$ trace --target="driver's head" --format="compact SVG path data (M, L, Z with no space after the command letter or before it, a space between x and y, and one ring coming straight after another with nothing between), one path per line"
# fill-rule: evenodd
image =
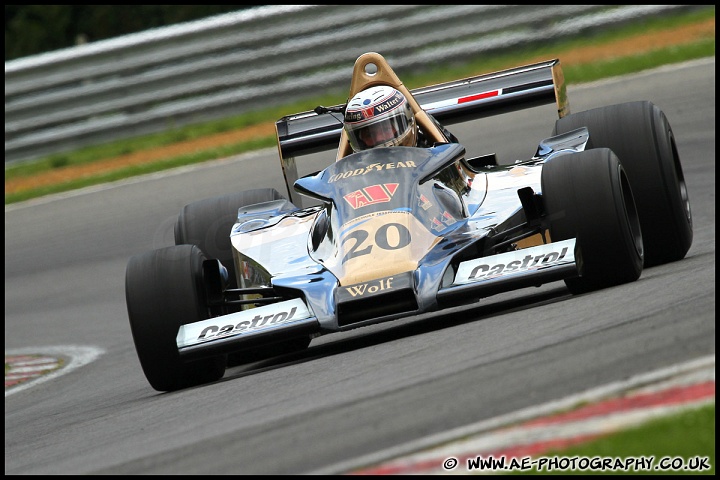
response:
M370 87L358 93L348 102L344 119L344 127L352 149L356 152L376 147L403 146L416 146L417 132L415 119L412 109L404 95L394 88L387 86Z

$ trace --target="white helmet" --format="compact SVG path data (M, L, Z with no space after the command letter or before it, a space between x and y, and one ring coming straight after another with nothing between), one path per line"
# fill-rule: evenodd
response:
M394 88L387 86L377 86L361 91L348 102L344 118L344 127L352 149L356 152L376 147L403 146L415 146L417 138L417 131L415 119L412 109L404 95Z

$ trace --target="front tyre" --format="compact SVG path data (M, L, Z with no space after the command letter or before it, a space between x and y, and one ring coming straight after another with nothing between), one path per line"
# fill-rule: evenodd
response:
M566 279L565 283L573 294L581 293L634 281L639 278L643 267L643 238L638 214L627 175L615 154L610 149L596 149L552 158L544 164L541 176L542 195L552 242L575 238L580 252L578 260L581 276Z
M151 386L157 391L172 391L219 380L224 374L226 366L226 356L219 356L188 362L181 360L176 341L178 330L181 325L200 321L209 317L202 285L202 266L205 256L195 245L178 245L155 250L131 257L126 270L126 303L135 347L143 370Z

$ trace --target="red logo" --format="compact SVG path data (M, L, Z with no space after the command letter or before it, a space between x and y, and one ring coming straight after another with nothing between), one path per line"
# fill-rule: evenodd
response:
M453 224L457 221L451 214L446 211L442 213L442 222L449 226Z
M370 108L363 109L362 112L363 118L370 118L374 116L374 107L370 107Z
M389 202L394 194L399 184L397 183L392 183L390 184L380 184L366 187L355 191L345 195L344 198L350 205L354 209L373 204Z
M431 226L432 230L438 231L438 232L442 231L445 227L446 226L442 223L441 223L436 217L432 219L432 224Z
M432 203L422 194L420 194L418 205L425 210L429 209L432 205Z

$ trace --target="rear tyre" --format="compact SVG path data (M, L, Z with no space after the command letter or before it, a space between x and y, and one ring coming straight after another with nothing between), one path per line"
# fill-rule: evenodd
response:
M228 288L237 288L236 270L233 257L230 235L232 228L238 217L238 209L245 206L285 198L274 189L270 188L266 188L239 192L227 195L205 199L186 205L178 217L174 229L175 245L187 244L196 245L210 258L218 259L228 271L229 281Z
M627 175L615 154L610 149L594 149L587 151L555 157L544 164L541 176L542 195L552 242L574 238L579 249L577 261L580 268L581 276L564 280L572 294L581 293L634 281L639 278L643 267L643 241L638 214Z
M658 265L684 258L692 243L693 235L692 217L688 193L673 132L665 115L657 106L647 101L638 101L598 108L570 115L556 121L553 134L560 134L584 126L588 128L589 134L588 148L609 148L616 154L623 166L629 179L639 214L645 248L645 267Z
M196 245L180 245L163 248L131 257L126 270L126 303L135 347L143 370L151 386L157 391L172 391L219 380L224 374L226 366L226 356L218 356L185 363L179 356L176 338L180 325L196 322L209 317L202 285L202 263L205 257Z

